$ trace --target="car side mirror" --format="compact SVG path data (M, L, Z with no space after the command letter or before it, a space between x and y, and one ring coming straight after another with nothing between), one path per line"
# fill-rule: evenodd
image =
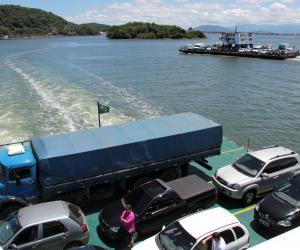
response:
M164 224L162 227L162 229L163 231L166 227Z
M262 173L261 176L262 178L266 178L270 176L269 175L268 173Z

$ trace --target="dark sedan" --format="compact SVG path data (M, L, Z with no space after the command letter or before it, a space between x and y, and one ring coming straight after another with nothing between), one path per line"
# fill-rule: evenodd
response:
M158 179L149 182L142 185L128 194L120 200L107 205L100 213L99 216L100 228L109 238L114 239L122 237L122 225L120 220L120 216L126 204L128 203L132 205L132 209L135 214L135 220L137 232L143 234L154 232L160 230L163 225L167 225L180 217L184 214L191 213L197 209L202 208L206 208L214 204L217 198L217 192L213 185L195 175L191 175L186 177L181 178L168 182L164 182Z
M272 193L266 197L258 203L254 212L254 217L257 222L267 228L272 229L288 229L300 225L300 175L297 176L288 181L283 184Z

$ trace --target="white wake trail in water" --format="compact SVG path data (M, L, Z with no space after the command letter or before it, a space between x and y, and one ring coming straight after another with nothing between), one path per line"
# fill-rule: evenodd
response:
M41 81L34 78L33 76L26 72L22 69L17 64L13 62L6 61L6 65L12 70L18 74L30 88L34 90L36 94L40 97L42 109L45 111L43 112L49 112L49 109L52 110L60 115L64 120L68 129L72 131L76 130L76 127L74 121L69 117L72 117L73 112L67 107L62 104L60 100L60 98L57 98L53 96L53 90L51 90L47 89L46 84Z
M154 118L159 117L164 113L157 107L153 107L151 104L137 96L130 93L127 89L116 86L110 81L106 80L102 77L81 67L79 67L73 64L68 64L68 66L73 68L87 76L96 80L97 84L103 89L102 93L97 93L97 95L106 100L109 95L109 99L120 99L122 100L135 110L141 115L146 118Z

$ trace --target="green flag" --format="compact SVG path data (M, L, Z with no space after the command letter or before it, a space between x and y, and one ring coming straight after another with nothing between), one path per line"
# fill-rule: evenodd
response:
M97 101L98 107L98 114L108 113L110 109L110 107L102 105L98 102Z

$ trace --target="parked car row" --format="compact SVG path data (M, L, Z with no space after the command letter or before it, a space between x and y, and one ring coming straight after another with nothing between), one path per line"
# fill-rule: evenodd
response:
M263 196L274 190L273 192L257 203L254 214L254 218L257 223L262 226L272 230L283 229L289 229L300 225L300 166L299 162L300 158L298 154L286 148L278 146L270 146L257 151L249 152L231 165L223 167L216 172L213 177L213 182L218 190L224 195L232 198L241 199L245 205L251 204L254 198ZM233 215L220 208L216 208L203 211L187 216L172 223L159 233L133 248L137 250L142 249L211 249L211 245L204 245L203 240L208 236L218 231L224 239L227 245L227 249L244 249L248 247L249 243L249 234L246 228L239 223L236 218L237 227L233 222ZM226 219L231 217L232 222L226 222ZM227 231L229 226L231 233ZM221 223L216 226L217 222Z

